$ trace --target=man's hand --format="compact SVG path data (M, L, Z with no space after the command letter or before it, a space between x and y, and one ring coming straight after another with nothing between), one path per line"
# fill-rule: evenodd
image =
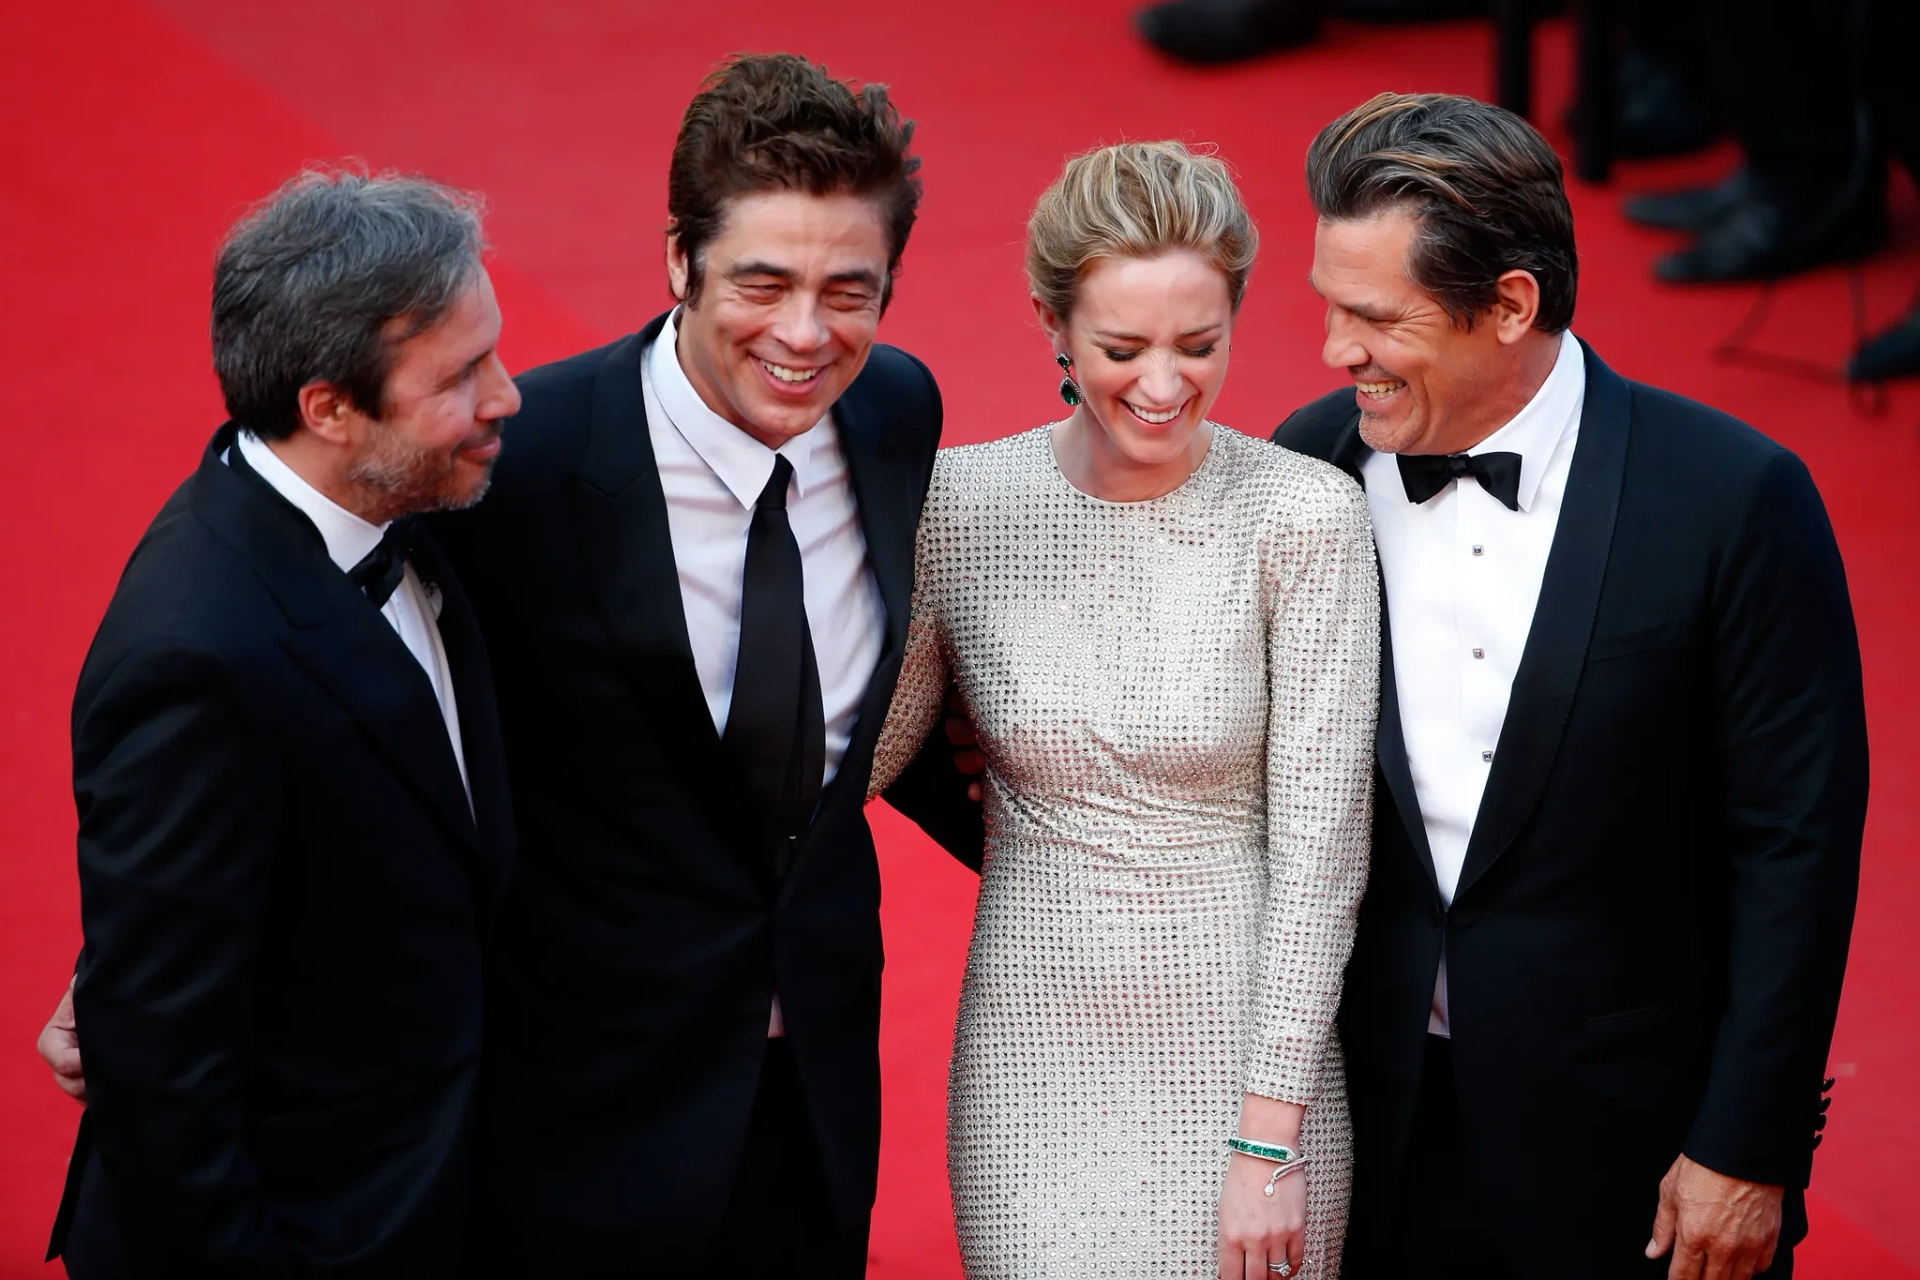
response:
M977 802L982 799L982 785L979 779L985 770L983 753L978 749L978 735L964 700L956 687L950 687L945 702L945 729L948 740L954 747L953 757L955 768L963 775L971 779L967 793L969 798Z
M1746 1280L1772 1266L1781 1228L1784 1187L1743 1181L1708 1169L1681 1154L1662 1180L1653 1233L1645 1255L1654 1259L1673 1249L1668 1280Z
M54 1072L56 1082L65 1093L83 1105L86 1100L86 1085L83 1072L74 1011L71 983L37 1041L38 1052Z

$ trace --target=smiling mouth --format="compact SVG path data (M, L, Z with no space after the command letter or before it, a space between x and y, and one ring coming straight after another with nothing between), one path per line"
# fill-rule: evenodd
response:
M756 361L775 379L788 385L803 386L815 380L823 370L824 366L804 369L773 363L763 358L755 357Z
M1170 409L1162 410L1148 410L1129 401L1123 401L1129 411L1144 422L1153 425L1163 425L1174 420L1184 411L1185 402Z
M1407 385L1404 380L1396 379L1374 381L1356 381L1354 385L1363 396L1377 400L1389 398Z

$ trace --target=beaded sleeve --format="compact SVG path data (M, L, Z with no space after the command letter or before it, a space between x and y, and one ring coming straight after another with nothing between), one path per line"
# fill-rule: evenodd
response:
M1359 488L1329 468L1318 479L1326 491L1307 494L1298 511L1280 513L1263 544L1263 579L1268 596L1267 911L1257 963L1245 1078L1247 1092L1308 1105L1318 1096L1367 873L1370 846L1374 735L1378 719L1379 587L1368 513Z
M917 541L915 585L905 652L890 708L875 749L867 799L880 795L908 767L936 725L950 681L950 669L932 612L932 575L938 568L931 564L929 529L934 517L930 500Z

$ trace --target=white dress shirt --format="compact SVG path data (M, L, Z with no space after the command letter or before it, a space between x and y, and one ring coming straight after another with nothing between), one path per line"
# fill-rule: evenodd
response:
M1410 769L1442 897L1451 905L1507 711L1511 689L1530 630L1575 451L1586 383L1582 348L1568 331L1549 377L1519 414L1468 453L1518 452L1522 459L1517 510L1509 510L1471 477L1455 481L1422 505L1408 501L1394 455L1371 454L1361 467L1385 584L1399 712ZM1429 1032L1449 1035L1444 956L1430 1016Z
M660 481L666 500L669 526L694 662L716 731L725 732L738 656L746 545L754 507L773 470L776 453L710 409L691 385L676 355L676 312L643 358L643 397ZM804 600L820 680L825 728L824 785L831 782L845 753L884 642L885 611L869 563L848 467L830 413L820 424L780 446L793 469L786 511L803 564Z
M376 526L333 502L303 479L265 443L244 429L237 436L238 447L247 464L285 499L307 516L320 532L331 560L346 573L377 546L387 526ZM460 775L471 801L453 681L437 623L438 609L410 563L406 566L402 580L380 611L427 675L438 703Z
M738 658L746 547L754 506L772 474L776 453L713 411L694 389L677 357L677 311L642 359L642 395L666 509L694 663L716 731L724 734ZM820 680L825 728L824 785L831 782L844 755L884 643L885 610L870 566L846 458L830 413L811 429L783 444L777 452L793 466L786 511L803 566L803 597ZM769 1037L785 1034L777 995L770 1014Z

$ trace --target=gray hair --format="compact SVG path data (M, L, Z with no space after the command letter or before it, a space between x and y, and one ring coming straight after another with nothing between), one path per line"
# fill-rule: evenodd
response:
M396 344L431 327L452 307L481 269L483 205L479 197L412 176L313 167L293 178L244 217L229 233L217 257L212 302L213 361L230 417L264 439L285 439L300 426L299 391L315 381L335 385L361 410L378 419L385 413L384 389ZM387 328L396 319L405 321L395 333Z

